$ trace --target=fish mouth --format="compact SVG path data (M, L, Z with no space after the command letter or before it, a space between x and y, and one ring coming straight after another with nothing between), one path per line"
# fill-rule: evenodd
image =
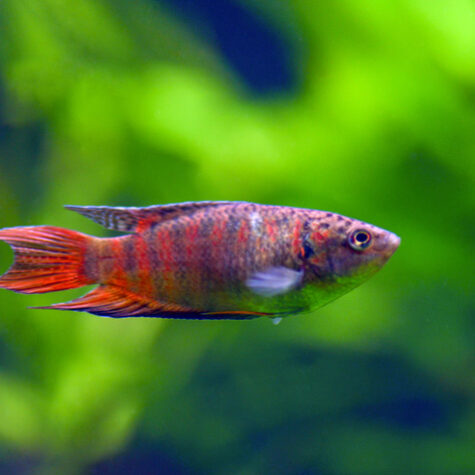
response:
M401 241L400 237L393 233L388 233L386 240L384 253L385 257L389 258L396 251L399 246Z

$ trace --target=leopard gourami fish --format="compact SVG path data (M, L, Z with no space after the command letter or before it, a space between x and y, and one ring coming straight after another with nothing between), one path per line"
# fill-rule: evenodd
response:
M23 293L43 293L97 284L96 288L78 299L41 308L81 311L107 317L154 317L188 319L246 319L264 316L276 319L321 307L359 285L380 269L397 249L400 239L395 234L366 223L330 212L279 206L262 205L244 202L190 202L141 208L70 206L65 208L78 212L111 230L128 233L120 237L98 238L63 228L48 226L15 227L0 229L0 239L11 245L15 255L14 264L0 279L0 287Z

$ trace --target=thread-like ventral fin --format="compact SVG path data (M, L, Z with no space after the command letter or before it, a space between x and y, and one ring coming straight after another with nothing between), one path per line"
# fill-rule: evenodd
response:
M205 201L203 202L189 202L165 205L159 205L141 208L133 207L84 206L76 206L66 205L65 208L76 212L92 220L108 229L123 232L138 232L145 229L149 226L171 219L184 214L191 214L197 210L209 207L214 207L234 203L225 201Z

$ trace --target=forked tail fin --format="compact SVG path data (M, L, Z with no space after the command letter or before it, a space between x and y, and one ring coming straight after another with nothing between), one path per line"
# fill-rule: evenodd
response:
M77 232L61 228L49 226L33 226L31 227L19 227L0 229L0 239L11 246L15 255L15 261L11 267L0 279L0 287L22 293L42 293L70 289L94 283L92 279L85 274L85 257L88 244L93 238Z

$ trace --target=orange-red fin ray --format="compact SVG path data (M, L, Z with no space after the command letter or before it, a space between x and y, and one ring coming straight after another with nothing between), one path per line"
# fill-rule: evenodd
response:
M161 305L157 302L135 294L119 287L107 285L101 285L84 296L66 303L55 304L45 307L39 307L46 309L69 310L82 311L92 313L97 315L114 317L141 316L149 316L160 311Z
M188 202L175 204L159 205L141 208L131 207L86 206L65 206L66 209L74 211L92 220L108 229L123 232L138 232L158 223L171 219L184 214L191 214L196 211L203 208L220 206L232 203L224 201L204 201L202 202Z
M101 285L84 296L72 301L65 303L54 304L50 306L34 308L46 309L67 310L88 312L96 315L116 318L131 317L152 317L182 319L247 319L262 316L274 317L273 314L255 312L235 311L213 312L204 312L174 304L160 302L140 296L119 287L108 285Z
M27 227L4 228L0 230L0 240L9 244L14 251L15 261L9 270L0 277L0 287L22 293L41 293L75 288L95 282L84 273L85 255L88 243L91 237L77 232L61 228L49 226L33 226Z

